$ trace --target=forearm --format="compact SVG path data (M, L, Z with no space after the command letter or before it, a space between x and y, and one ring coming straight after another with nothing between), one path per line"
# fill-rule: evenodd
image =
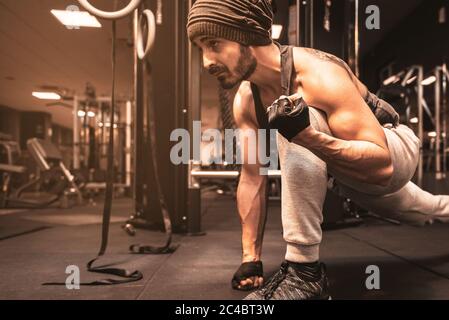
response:
M266 213L266 188L267 181L266 177L260 176L255 176L249 177L242 173L237 192L237 202L238 210L242 227L242 238L243 262L258 261L261 257L263 234L265 225Z
M309 127L298 135L292 142L299 144L307 148L328 164L330 170L362 182L381 185L386 185L391 177L392 169L390 154L388 150L372 142L366 141L344 140L333 137Z

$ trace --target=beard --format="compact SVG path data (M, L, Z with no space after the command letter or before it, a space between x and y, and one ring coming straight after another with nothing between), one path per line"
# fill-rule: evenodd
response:
M221 72L225 73L217 78L220 84L223 89L231 89L241 82L241 81L249 79L256 69L257 65L257 61L251 53L250 49L246 46L240 45L240 55L238 60L237 65L231 74L226 66L215 66L210 69L209 72L214 74L218 74Z

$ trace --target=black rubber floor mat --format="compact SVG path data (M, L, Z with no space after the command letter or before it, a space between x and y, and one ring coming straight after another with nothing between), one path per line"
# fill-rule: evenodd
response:
M47 229L51 227L51 225L40 222L29 221L18 218L5 216L0 218L0 241L27 234Z

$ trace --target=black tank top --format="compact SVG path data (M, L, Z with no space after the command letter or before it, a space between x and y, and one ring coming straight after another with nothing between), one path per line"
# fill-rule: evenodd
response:
M291 86L296 75L294 68L293 51L293 46L281 46L277 44L280 48L281 60L281 79L282 95L289 95L293 94ZM261 99L260 92L256 84L251 83L251 89L253 97L255 108L256 117L258 122L259 128L264 129L268 129L268 118L266 113L266 109L263 104Z

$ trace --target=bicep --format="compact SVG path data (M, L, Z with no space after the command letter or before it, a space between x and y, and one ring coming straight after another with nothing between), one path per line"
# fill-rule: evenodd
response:
M329 76L322 80L316 91L318 104L322 106L328 117L328 124L334 137L344 140L355 140L371 142L383 148L387 146L385 135L382 128L374 115L362 97L356 86L350 80L347 76L337 69L330 73Z
M348 140L368 141L376 144L382 147L386 147L386 140L384 132L374 115L367 105L363 102L352 102L352 104L342 105L332 109L328 114L328 123L331 131L335 137L344 140Z

